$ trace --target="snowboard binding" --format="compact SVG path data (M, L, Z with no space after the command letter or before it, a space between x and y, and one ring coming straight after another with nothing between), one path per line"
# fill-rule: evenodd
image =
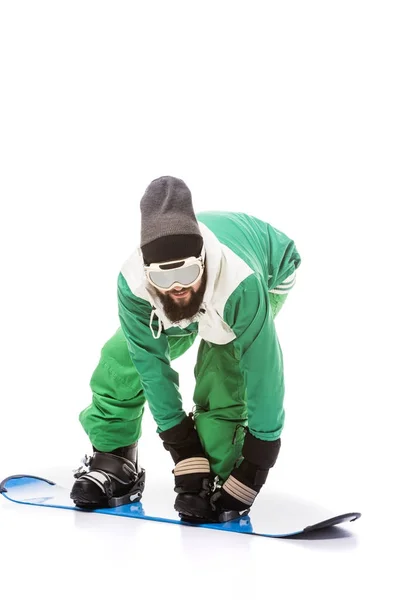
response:
M234 520L242 517L248 514L250 509L242 511L232 510L227 510L220 506L218 501L221 495L215 479L215 481L210 481L207 477L203 481L203 489L198 493L178 493L175 501L174 508L178 513L181 521L191 523L222 523Z
M92 510L99 508L110 508L140 501L145 485L145 470L138 466L137 455L137 443L128 447L119 449L112 453L95 451L92 457L86 456L81 467L75 471L74 476L76 480L69 495L77 507Z
M177 494L174 505L174 507L182 521L194 523L209 522L213 520L212 509L210 503L210 498L212 489L212 485L209 478L205 477L202 481L202 486L200 491L189 491L183 487L174 487Z

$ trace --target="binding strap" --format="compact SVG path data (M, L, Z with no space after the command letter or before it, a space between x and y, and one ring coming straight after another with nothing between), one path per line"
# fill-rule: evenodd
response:
M210 474L210 467L208 459L204 457L193 457L179 461L176 465L173 472L176 477L193 474L204 473Z
M249 506L253 504L258 492L251 488L247 486L234 477L235 476L230 475L223 485L222 488L233 497L240 502Z

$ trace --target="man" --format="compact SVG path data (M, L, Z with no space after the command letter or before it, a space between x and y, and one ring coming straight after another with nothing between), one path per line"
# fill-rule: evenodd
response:
M121 327L102 349L101 359L91 379L92 403L80 415L81 423L95 449L86 473L79 475L70 495L76 505L88 508L116 505L140 499L144 485L144 471L138 466L137 449L144 406L147 401L163 444L173 459L176 497L175 507L182 519L210 521L228 520L249 511L278 456L284 422L284 380L282 354L273 321L295 282L296 272L301 260L293 241L267 223L242 213L206 212L195 215L190 191L182 180L167 176L151 181L141 200L141 245L123 265L118 281L118 302ZM194 415L183 412L177 372L169 364L192 345L197 335L201 338L195 370Z

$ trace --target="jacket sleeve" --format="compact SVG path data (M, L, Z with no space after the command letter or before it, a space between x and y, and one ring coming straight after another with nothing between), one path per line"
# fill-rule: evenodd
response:
M182 400L179 390L179 377L176 371L171 368L168 338L163 331L158 339L154 339L150 325L152 308L150 303L133 295L123 275L120 273L118 280L118 306L119 318L122 330L126 339L130 356L140 378L144 393L154 419L157 424L159 433L177 425L182 422L186 415L182 407Z
M248 422L250 433L261 440L272 441L280 437L284 424L284 374L282 353L276 332L269 300L267 287L258 275L253 274L246 278L229 299L224 309L224 319L231 328L237 337L233 342L240 364L240 368L243 375L247 394Z
M301 258L293 241L283 233L266 222L265 224L267 236L266 235L267 252L266 250L268 269L268 288L270 292L277 294L285 294L289 292L295 284L296 276L296 271L301 263Z

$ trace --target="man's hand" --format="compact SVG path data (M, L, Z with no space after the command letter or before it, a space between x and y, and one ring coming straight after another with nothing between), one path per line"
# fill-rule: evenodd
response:
M210 520L212 512L210 504L210 498L212 485L210 465L206 457L191 416L188 416L178 425L160 434L165 449L169 451L175 464L173 472L175 484L174 490L177 494L174 507L184 520L205 522Z
M264 441L257 438L247 431L245 436L242 453L243 459L239 466L234 468L222 487L213 497L212 501L217 511L236 511L241 512L250 509L267 478L269 469L274 466L278 456L281 444L280 439L273 441Z

